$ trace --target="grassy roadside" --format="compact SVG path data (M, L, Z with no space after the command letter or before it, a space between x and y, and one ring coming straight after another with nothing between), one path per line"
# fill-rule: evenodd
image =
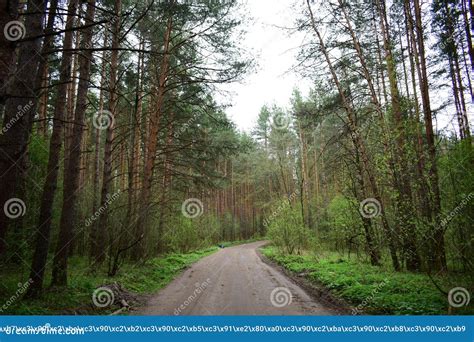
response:
M261 249L263 255L289 270L298 274L304 274L305 278L316 284L321 284L330 290L331 294L348 302L360 313L371 314L402 315L434 315L447 314L448 307L447 296L439 292L427 275L404 272L396 273L366 264L349 260L345 260L334 254L329 254L320 259L310 255L283 255L278 253L276 247L268 246ZM446 290L458 286L473 289L468 279L454 276L450 274L449 277L437 277L436 281ZM473 299L469 306L453 310L453 314L474 314Z
M239 240L231 242L224 242L220 244L221 246L225 248L239 245L244 244L256 242L264 240L264 238L252 238L254 239L244 240Z
M92 302L92 295L95 289L103 285L117 283L139 301L146 299L146 295L157 291L167 285L178 274L184 269L202 258L218 251L219 247L211 247L193 252L182 254L175 253L152 259L143 264L124 264L116 277L107 277L105 269L92 270L84 258L72 258L70 268L69 285L67 289L61 289L47 288L42 298L37 300L21 300L20 284L25 284L28 278L28 271L26 267L19 272L17 268L3 269L0 274L1 279L0 290L0 315L49 315L54 314L58 315L67 314L107 314L116 310L116 306L103 309L96 308ZM50 270L46 270L46 274L51 274ZM51 279L46 279L47 285Z
M52 315L75 314L108 314L119 308L117 305L103 309L95 307L92 302L92 295L95 289L101 286L118 283L137 305L143 304L149 295L156 292L171 282L181 271L202 258L218 251L219 247L215 246L187 253L173 253L160 257L152 259L140 264L124 264L116 277L106 277L106 268L92 269L85 258L71 258L69 266L69 286L65 289L46 288L42 298L37 300L22 300L23 291L20 291L26 283L29 276L29 266L25 265L0 269L0 315ZM260 240L252 239L229 242L223 242L218 245L225 248ZM45 273L47 277L45 283L49 285L51 270L47 269Z

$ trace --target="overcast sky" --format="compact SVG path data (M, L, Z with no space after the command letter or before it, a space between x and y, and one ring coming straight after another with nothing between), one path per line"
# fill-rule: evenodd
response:
M247 40L243 42L244 48L251 51L256 58L258 65L255 73L251 73L246 76L243 83L226 86L226 90L231 90L234 94L231 99L232 107L227 109L227 113L240 129L248 131L254 126L261 107L266 104L270 105L274 103L284 107L288 105L294 87L298 86L304 95L310 89L310 81L299 78L294 72L288 72L295 63L298 47L303 39L303 35L294 35L290 38L282 27L294 27L294 13L290 6L292 1L272 0L247 0L245 7L253 18L251 27L248 28Z
M252 17L252 22L247 29L247 39L242 42L242 47L252 53L258 65L255 71L245 76L243 82L238 84L226 85L225 90L230 90L233 95L230 98L226 97L223 102L233 104L226 111L230 117L240 130L250 131L254 127L261 107L266 104L270 105L274 103L282 107L288 107L292 91L297 86L303 95L307 94L311 86L310 80L304 78L290 70L296 62L296 55L305 36L301 33L293 33L289 38L288 31L282 28L290 28L294 26L295 20L295 10L291 5L298 2L285 0L243 0L245 9ZM456 125L454 108L447 107L438 114L435 122L436 128L443 131L455 129ZM435 109L451 94L447 90L432 95L432 102ZM474 118L472 103L468 110L471 126Z

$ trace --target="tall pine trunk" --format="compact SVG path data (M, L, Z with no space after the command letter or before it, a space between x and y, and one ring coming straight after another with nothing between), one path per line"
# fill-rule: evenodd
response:
M75 216L77 205L77 201L79 190L80 162L84 125L84 118L88 103L87 96L89 84L90 72L90 66L92 58L92 52L90 48L92 40L93 28L94 27L90 26L83 30L81 42L81 47L82 51L79 57L79 66L80 80L78 86L78 91L74 119L73 132L71 138L71 145L69 151L69 159L65 174L62 209L60 223L60 231L53 264L52 284L58 286L63 286L67 285L67 275L68 257L70 250L70 245L74 239L73 234L73 228L75 225ZM88 0L87 5L86 20L86 25L93 23L95 11L95 0ZM81 224L80 229L85 229Z
M112 117L106 131L106 137L104 149L104 163L102 184L101 193L100 207L107 208L106 204L109 199L110 193L112 186L112 165L115 122L117 116L118 100L118 82L117 78L119 63L120 31L121 23L121 10L122 4L121 0L115 0L114 9L116 16L112 24L112 45L111 60L109 84L110 84L110 94L108 107L109 113ZM97 233L94 244L95 248L93 252L94 259L96 263L102 263L106 256L106 242L108 239L108 210L104 210L99 219L97 229Z
M143 182L140 200L140 210L138 214L137 227L137 238L141 240L137 245L133 257L138 260L143 257L145 253L145 246L143 237L145 233L148 215L151 199L151 191L158 141L158 133L161 119L164 109L164 103L166 87L169 69L170 55L171 34L173 26L173 21L172 14L170 14L165 31L163 47L163 56L160 67L160 72L158 80L158 84L155 88L155 101L149 127L150 132L147 139L146 154L143 175Z
M72 29L76 14L78 5L78 0L70 0L68 7L68 14L66 22L66 31L64 36L63 47L64 52L61 60L59 84L58 87L53 119L53 129L50 141L49 160L48 159L47 174L43 189L36 240L35 251L33 257L30 276L33 281L27 294L33 297L38 296L42 291L44 275L49 247L53 206L57 185L59 166L63 137L63 124L67 98L67 90L68 86L71 81L71 74L73 33Z
M23 197L25 193L26 171L26 159L28 143L36 110L36 91L34 87L41 58L41 48L43 29L43 23L46 4L46 0L29 0L27 7L28 14L25 20L26 35L25 40L20 42L19 55L16 71L8 88L9 96L6 100L3 121L4 132L0 136L0 182L2 186L0 193L0 207L3 208L5 203L16 196ZM7 216L5 210L0 210L0 256L4 255L7 249L6 236L9 226L14 221ZM16 218L15 223L16 229L21 229L21 218ZM26 198L19 198L25 203Z
M415 29L419 55L420 83L420 90L422 98L425 126L425 131L428 150L429 163L428 167L428 171L432 196L432 237L433 239L430 262L430 269L438 271L443 271L447 270L444 234L444 230L440 227L441 202L439 186L439 180L437 163L435 138L432 119L432 115L426 57L425 48L423 23L422 20L421 8L419 0L414 0L415 20Z

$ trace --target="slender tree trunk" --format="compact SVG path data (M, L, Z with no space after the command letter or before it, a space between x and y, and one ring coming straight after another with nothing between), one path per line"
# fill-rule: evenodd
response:
M458 88L456 74L454 70L454 64L452 60L452 57L448 57L449 64L449 68L451 80L452 81L454 101L456 110L456 117L457 119L460 138L462 140L465 138L464 133L464 129L462 115L462 111L460 103Z
M42 74L41 94L39 99L38 108L38 117L39 121L37 125L37 133L44 138L47 138L48 134L48 121L47 114L48 96L49 74L49 68L46 62L46 66ZM50 12L50 16L53 12ZM41 70L38 72L41 73Z
M122 0L115 0L114 10L116 17L112 25L113 29L111 58L110 75L110 82L109 115L111 115L111 119L106 131L106 138L104 150L104 164L102 185L100 207L107 208L106 204L109 199L113 179L112 175L113 149L115 122L117 116L118 98L118 84L117 77L119 62L119 53L118 49L120 45L121 10ZM106 248L105 244L108 239L108 210L104 210L104 212L100 215L95 243L94 258L96 263L100 263L104 261Z
M71 75L73 35L72 29L76 14L78 5L78 0L70 0L68 7L68 14L66 22L66 30L63 43L64 53L61 60L59 84L58 87L53 119L53 129L50 142L50 147L47 174L43 189L38 226L38 232L36 238L36 244L32 264L30 276L33 281L27 294L33 297L40 295L42 291L45 270L50 240L52 213L59 171L60 152L62 147L63 135L62 137L64 116L66 106L68 85L71 81Z
M141 112L141 81L142 83L141 63L142 59L140 54L138 58L137 75L137 82L135 96L135 105L132 111L130 121L131 130L130 141L130 148L128 175L128 187L127 212L124 226L128 232L135 212L135 206L134 206L137 182L136 184L136 174L138 169L139 139L140 141L139 128ZM127 236L127 240L134 239L133 235ZM139 46L142 47L141 41Z
M14 76L8 90L9 95L5 104L5 112L3 120L4 133L0 135L0 182L2 186L0 193L0 208L3 208L5 203L19 194L24 192L26 177L26 161L27 147L36 110L36 90L32 86L35 82L41 57L41 46L43 30L43 22L46 4L46 0L29 0L27 7L31 14L27 15L25 21L26 35L25 40L20 43L18 65ZM5 210L0 210L0 257L6 252L6 235L12 220L6 215ZM15 224L21 230L21 218L17 218ZM26 200L20 198L23 202Z
M158 253L164 252L164 241L163 237L165 232L164 227L166 217L166 213L168 205L168 193L170 192L171 178L171 171L170 152L173 142L173 129L174 127L173 122L174 116L174 112L171 112L167 129L167 133L166 142L164 150L163 168L162 187L162 192L160 202L160 208L158 228L158 245L157 249Z
M88 101L87 98L90 74L90 66L92 58L92 51L86 48L91 45L93 32L93 27L91 26L83 30L81 45L82 52L79 57L80 80L78 86L78 90L76 108L74 115L74 123L68 162L66 176L64 181L63 200L60 224L60 231L53 266L52 281L52 285L59 286L63 286L67 285L67 274L68 260L70 245L74 239L73 233L79 188L80 166L81 151L84 126L84 119ZM90 24L94 22L95 6L95 0L88 0L87 5L86 20L86 24ZM81 231L85 228L81 226Z
M465 88L463 84L463 80L461 72L461 68L459 62L459 56L455 47L453 59L454 61L454 70L457 81L457 87L459 94L459 99L461 112L460 112L462 120L462 129L464 130L464 134L463 134L465 138L470 139L470 129L467 114L467 110L465 98L464 94Z
M72 133L73 129L74 113L76 101L76 83L78 72L78 54L74 54L72 61L72 77L71 82L68 83L66 113L65 117L64 130L64 167L63 171L64 175L64 178L66 178L66 174L68 167L69 158L71 146ZM76 49L79 47L80 34L80 30L76 30L78 31L74 31L73 48ZM80 18L76 18L74 25L80 25ZM78 16L82 16L82 9L80 6Z
M94 136L94 155L93 196L92 216L98 211L100 203L99 202L100 179L101 163L100 154L101 156L101 136L102 130L96 126ZM105 49L108 45L108 25L106 25L103 44L104 50L102 54L101 76L99 98L99 113L103 113L106 81L106 59L107 55ZM99 221L98 223L97 221L92 223L90 235L90 246L89 255L93 257L98 247L95 242L98 240L97 234Z
M47 109L49 89L48 87L49 83L49 62L48 57L53 46L54 34L53 36L55 19L57 14L58 0L51 0L49 7L49 12L47 25L45 31L46 36L45 36L42 49L42 57L38 69L37 80L36 80L38 96L40 98L38 106L39 112L39 117L40 121L38 127L39 134L46 138L48 133L48 126Z
M399 169L398 196L397 200L398 214L398 223L403 232L402 238L404 253L406 260L407 269L411 271L419 270L421 262L417 249L416 238L416 226L412 219L414 215L410 179L405 152L405 134L403 126L403 117L401 106L401 98L398 86L396 67L392 52L392 46L385 6L385 0L377 0L378 8L380 15L380 19L384 40L385 59L387 64L387 72L389 80L391 97L392 114L394 118L396 143L396 154L397 158L396 163Z
M474 31L474 12L472 0L461 0L462 6L462 11L464 22L464 28L466 36L467 41L468 51L471 63L471 71L474 75L474 50L472 42L472 34L471 30ZM468 17L468 10L465 5L469 2L470 10L471 15L472 27L470 27ZM473 96L473 100L474 102L474 98Z
M0 120L2 117L3 107L6 101L8 94L7 94L9 79L16 65L16 54L15 56L16 41L11 39L2 31L0 35ZM18 12L19 0L0 0L0 28L7 29L7 24L18 19Z
M419 67L421 72L420 83L424 115L426 138L428 148L429 164L429 176L432 195L433 225L433 241L432 256L430 262L431 269L443 271L447 269L445 250L444 233L444 229L439 229L440 223L441 203L439 185L439 180L436 153L436 148L434 132L432 120L432 116L426 60L421 9L419 0L414 0L415 18L415 26L417 35L418 50L420 63Z
M140 210L137 222L137 239L145 235L147 220L151 199L151 191L158 141L158 132L162 114L163 116L166 85L169 70L171 34L173 26L173 20L171 14L168 19L164 37L163 50L163 57L161 63L157 89L156 90L156 98L152 115L150 119L150 132L147 139L146 157L143 174L143 181L142 190L140 198ZM135 250L134 258L139 259L143 257L145 253L144 239L141 239Z
M308 228L312 228L312 222L309 204L309 191L308 186L307 163L307 150L306 143L302 126L302 123L299 123L299 134L301 157L301 162L300 160L301 168L301 200L303 216L303 221ZM291 194L287 192L287 196L290 196Z
M409 45L411 50L410 57L411 71L413 91L415 95L415 107L417 143L415 147L417 155L417 173L419 177L420 185L420 190L419 194L422 217L428 222L432 222L432 209L429 186L429 180L425 172L425 144L423 140L423 136L420 109L418 98L416 79L417 74L420 81L422 77L418 67L419 63L419 59L417 43L414 31L414 27L409 1L404 1L404 5L405 21L407 36L409 40Z

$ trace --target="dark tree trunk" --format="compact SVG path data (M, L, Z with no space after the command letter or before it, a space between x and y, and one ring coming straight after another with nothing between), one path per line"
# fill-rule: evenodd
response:
M25 40L20 43L18 66L9 86L7 99L5 105L5 113L3 121L3 133L0 137L0 182L2 186L0 193L0 207L2 208L7 201L24 192L26 173L26 161L27 147L36 110L36 91L34 87L37 76L38 66L41 59L41 48L43 28L43 22L46 4L46 0L28 0L27 13L25 21L26 35ZM0 210L0 255L4 254L7 247L5 240L9 224L13 221L6 214L4 210ZM21 230L21 217L15 223Z
M166 85L169 70L171 30L172 32L173 23L171 15L168 20L164 38L163 51L163 55L158 82L156 89L156 100L154 106L154 111L153 115L150 119L150 132L147 141L146 156L143 174L143 184L140 199L140 210L138 214L137 227L137 239L145 234L145 227L147 223L147 218L149 210L151 193L152 182L158 142L158 134L161 117L163 113L164 101ZM144 239L141 239L134 252L133 258L137 260L143 257L145 252Z
M73 240L73 228L75 224L75 217L79 188L80 162L84 125L84 118L87 106L87 96L89 84L90 72L90 66L92 58L92 51L85 48L91 45L93 30L92 25L83 31L81 45L82 52L79 56L79 67L80 77L77 96L76 109L74 115L74 124L69 153L69 161L67 164L67 171L64 183L62 212L60 222L60 229L59 238L54 259L52 285L59 286L67 285L67 267L70 244ZM95 7L95 0L88 0L86 16L86 24L92 23L94 19ZM85 229L81 225L79 229Z
M71 70L72 52L67 50L71 49L73 41L73 33L71 30L74 21L77 8L77 0L72 0L68 7L68 15L66 25L66 31L63 46L66 51L63 55L61 60L60 75L59 83L54 111L53 128L50 144L49 156L47 170L47 174L43 188L36 240L35 251L33 257L30 277L33 281L28 291L27 296L35 297L41 294L50 240L52 213L58 178L60 153L62 145L62 138L64 114L66 105L67 86L71 81Z
M3 31L0 33L0 118L2 118L3 107L6 100L10 74L11 74L15 65L15 53L16 41L7 38ZM9 23L18 19L18 0L0 0L0 28L5 29Z
M420 84L423 106L426 136L428 148L428 153L430 165L428 170L432 195L432 206L433 214L432 229L433 235L432 256L430 262L430 266L432 270L436 270L443 271L447 270L444 236L444 229L439 229L440 225L441 203L439 185L439 180L437 163L435 138L432 120L432 115L429 90L429 85L426 60L421 9L419 0L414 0L416 37L417 37L418 49L420 63L419 67L421 76L420 80Z
M110 73L110 86L109 113L112 117L106 131L106 138L104 152L104 160L103 181L102 185L100 207L107 208L107 202L109 198L112 185L112 162L114 131L114 121L117 114L118 100L118 86L117 77L119 62L120 30L121 23L120 18L122 4L120 0L115 0L115 12L116 18L113 23L112 47ZM94 244L95 250L93 251L95 262L100 263L104 261L106 256L106 242L108 238L108 210L104 210L99 219L99 223L97 227L97 236Z

